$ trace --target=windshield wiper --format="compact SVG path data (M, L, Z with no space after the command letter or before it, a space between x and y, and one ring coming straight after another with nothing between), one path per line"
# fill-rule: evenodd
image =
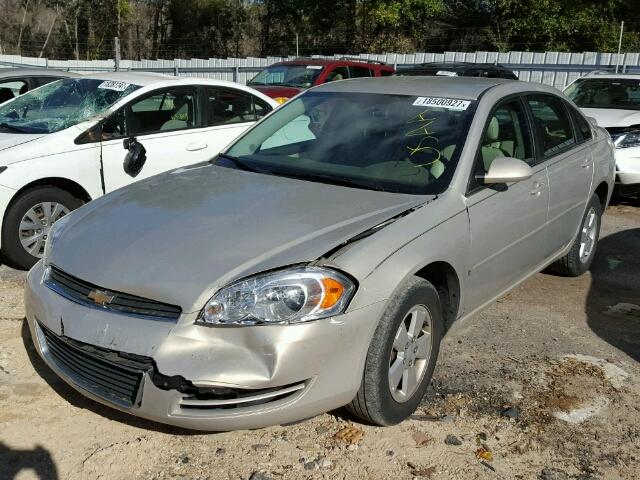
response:
M349 177L326 175L320 174L296 172L277 170L270 170L263 172L273 175L299 179L342 186L371 190L382 191L384 190L381 185L355 180Z
M14 126L4 122L0 123L0 128L4 128L4 129L18 133L30 133L25 130Z
M226 160L230 160L232 162L241 169L247 171L258 173L267 173L257 169L251 166L245 162L235 157L227 154L221 153L210 162L213 163L218 158L222 158Z

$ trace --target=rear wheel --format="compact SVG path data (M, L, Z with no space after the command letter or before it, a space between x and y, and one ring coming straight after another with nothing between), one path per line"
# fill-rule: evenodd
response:
M566 276L578 276L583 274L589 269L594 257L599 237L601 224L602 208L599 198L594 194L591 198L586 209L579 232L570 251L564 256L554 262L549 268L551 272Z
M421 401L430 381L437 359L443 328L443 321L439 299L436 289L426 280L414 276L397 296L391 300L375 332L368 351L361 386L355 398L347 407L350 412L368 422L380 425L392 425L400 422L413 413Z
M53 223L71 211L81 206L83 202L64 190L54 187L37 187L26 191L13 201L6 213L2 228L2 251L6 260L13 266L24 269L29 269L42 257L49 232Z

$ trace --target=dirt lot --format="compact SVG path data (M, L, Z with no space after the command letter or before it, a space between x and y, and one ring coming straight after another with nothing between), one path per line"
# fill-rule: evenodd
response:
M132 418L83 398L51 374L35 354L23 319L22 286L25 274L0 267L0 478L211 479L391 478L478 479L640 479L640 207L619 204L607 210L600 247L591 273L572 280L540 273L446 337L434 381L422 407L411 420L387 429L357 424L342 412L330 412L302 423L253 431L207 434L178 430ZM346 425L364 430L364 437L350 446L333 436Z

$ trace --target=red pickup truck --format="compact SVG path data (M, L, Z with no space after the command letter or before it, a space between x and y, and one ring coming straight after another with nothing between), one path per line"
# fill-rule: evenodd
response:
M251 80L247 84L282 104L305 89L331 81L353 78L391 76L394 72L394 68L386 63L356 58L344 58L336 60L310 59L303 58L294 60L275 63L267 67L260 72Z

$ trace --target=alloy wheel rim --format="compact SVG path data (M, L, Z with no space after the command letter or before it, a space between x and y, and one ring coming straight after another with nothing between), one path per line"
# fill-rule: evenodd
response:
M388 375L389 386L393 399L402 404L412 398L423 380L428 365L432 347L432 325L431 316L426 306L422 305L417 305L411 308L401 323L395 335L390 357Z
M34 257L41 258L43 255L46 242L52 225L60 218L69 213L69 209L61 203L53 202L41 202L30 208L24 215L21 220L19 227L19 236L20 242L25 251Z
M593 207L588 211L582 226L580 244L579 257L582 263L586 263L593 253L596 242L597 226L598 222L596 213Z

